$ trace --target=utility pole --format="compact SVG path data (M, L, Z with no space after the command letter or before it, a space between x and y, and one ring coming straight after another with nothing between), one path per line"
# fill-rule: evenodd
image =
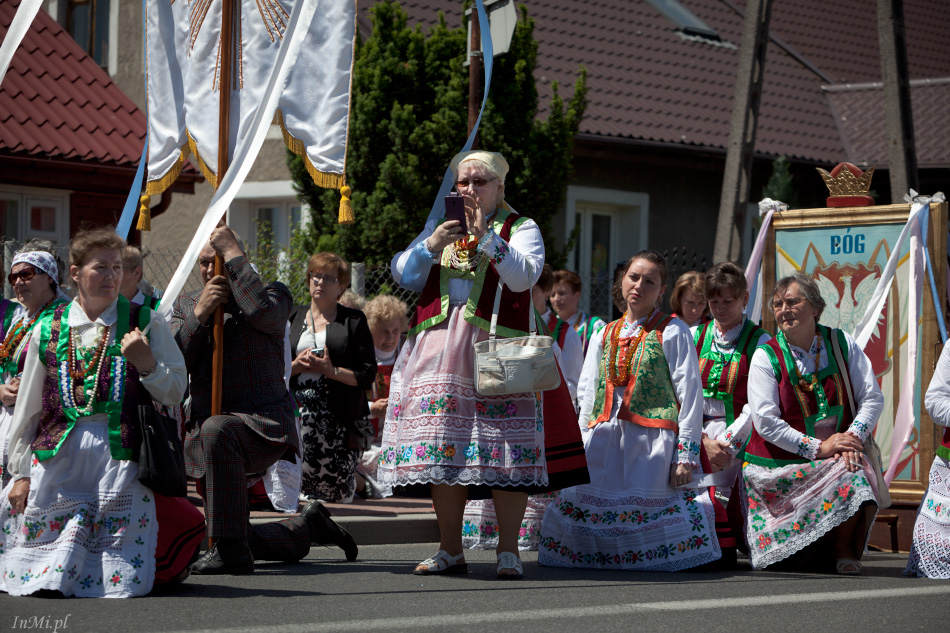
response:
M714 248L714 262L735 261L739 260L741 243L738 226L743 219L748 204L757 124L761 100L772 0L750 0L746 3L744 28L742 36L736 86Z
M910 91L907 62L906 41L904 21L903 0L877 0L879 44L882 68L885 104L885 120L887 129L889 170L892 203L901 202L909 189L919 189Z
M468 133L470 134L474 127L479 113L479 100L481 89L481 62L483 54L480 47L481 38L479 20L476 11L472 10L468 17L471 27L471 51L469 59L469 85L468 108ZM472 149L477 149L478 141L477 136L472 142Z

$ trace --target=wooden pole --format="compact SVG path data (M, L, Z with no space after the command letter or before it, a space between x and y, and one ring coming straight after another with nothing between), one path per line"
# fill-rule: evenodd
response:
M469 59L469 87L468 110L468 134L474 129L479 110L479 98L481 90L481 63L482 53L480 49L480 26L477 12L473 4L469 18L471 29L471 53ZM473 140L472 149L477 149L477 137Z
M900 203L909 189L919 189L907 59L903 4L903 0L877 0L879 42L885 98L884 109L888 138L888 155L892 203Z
M714 248L713 262L737 261L741 254L738 224L744 217L749 199L754 148L769 32L769 25L772 0L750 0L746 3L745 21L741 43L736 85Z
M222 0L222 18L220 48L219 86L220 92L219 102L218 169L216 175L216 182L219 187L227 170L229 162L229 125L231 82L233 69L233 0ZM224 350L224 307L219 305L214 314L213 339L211 411L212 415L220 415L222 411ZM215 275L224 275L224 264L220 256L215 255ZM226 215L220 222L225 223Z

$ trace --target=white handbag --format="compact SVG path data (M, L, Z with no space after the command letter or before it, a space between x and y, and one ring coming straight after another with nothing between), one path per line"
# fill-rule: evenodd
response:
M537 334L533 306L529 306L529 336L509 338L496 338L498 314L502 292L503 282L499 281L494 304L488 340L474 343L475 383L476 391L483 396L490 396L545 391L557 388L560 384L560 377L555 358L553 337Z

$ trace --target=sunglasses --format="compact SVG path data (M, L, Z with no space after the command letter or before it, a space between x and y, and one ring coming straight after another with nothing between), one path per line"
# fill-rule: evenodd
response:
M482 178L475 178L468 180L457 180L455 184L459 188L467 187L470 185L476 187L483 187L489 182L497 179L495 178L484 179Z
M31 268L27 268L20 271L16 273L12 273L7 276L7 280L11 286L15 284L18 279L22 279L24 281L28 281L32 279L37 273L36 269Z

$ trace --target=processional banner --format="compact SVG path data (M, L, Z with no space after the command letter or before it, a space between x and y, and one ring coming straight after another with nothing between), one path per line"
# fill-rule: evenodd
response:
M766 255L765 291L762 302L769 301L775 281L798 270L816 280L826 305L819 323L852 333L864 315L908 218L911 205L890 205L879 207L786 211L775 216L771 230L774 236ZM892 486L910 492L922 491L932 457L933 435L932 424L921 406L921 388L925 390L933 371L927 360L936 358L932 343L928 349L928 341L939 339L933 319L933 303L928 292L923 302L932 309L925 311L920 323L910 323L908 316L911 291L908 272L910 265L910 239L900 245L894 281L865 349L885 397L884 409L875 433L885 467L890 463L894 423L906 374L910 337L922 335L923 372L917 376L914 425L909 440L900 454ZM946 205L935 206L932 213L932 232L936 236L946 235ZM774 332L774 317L769 309L763 311L765 325ZM939 250L946 256L946 243ZM931 256L941 262L936 251Z
M217 188L217 169L220 89L221 59L222 0L146 0L146 67L149 137L147 195L162 193L177 178L189 153L193 154L206 178ZM343 185L355 30L355 0L320 0L276 110L274 122L280 126L286 145L302 157L316 185L338 189ZM229 151L232 155L240 140L249 134L254 114L262 100L297 0L233 0L234 12L232 84L229 124Z

